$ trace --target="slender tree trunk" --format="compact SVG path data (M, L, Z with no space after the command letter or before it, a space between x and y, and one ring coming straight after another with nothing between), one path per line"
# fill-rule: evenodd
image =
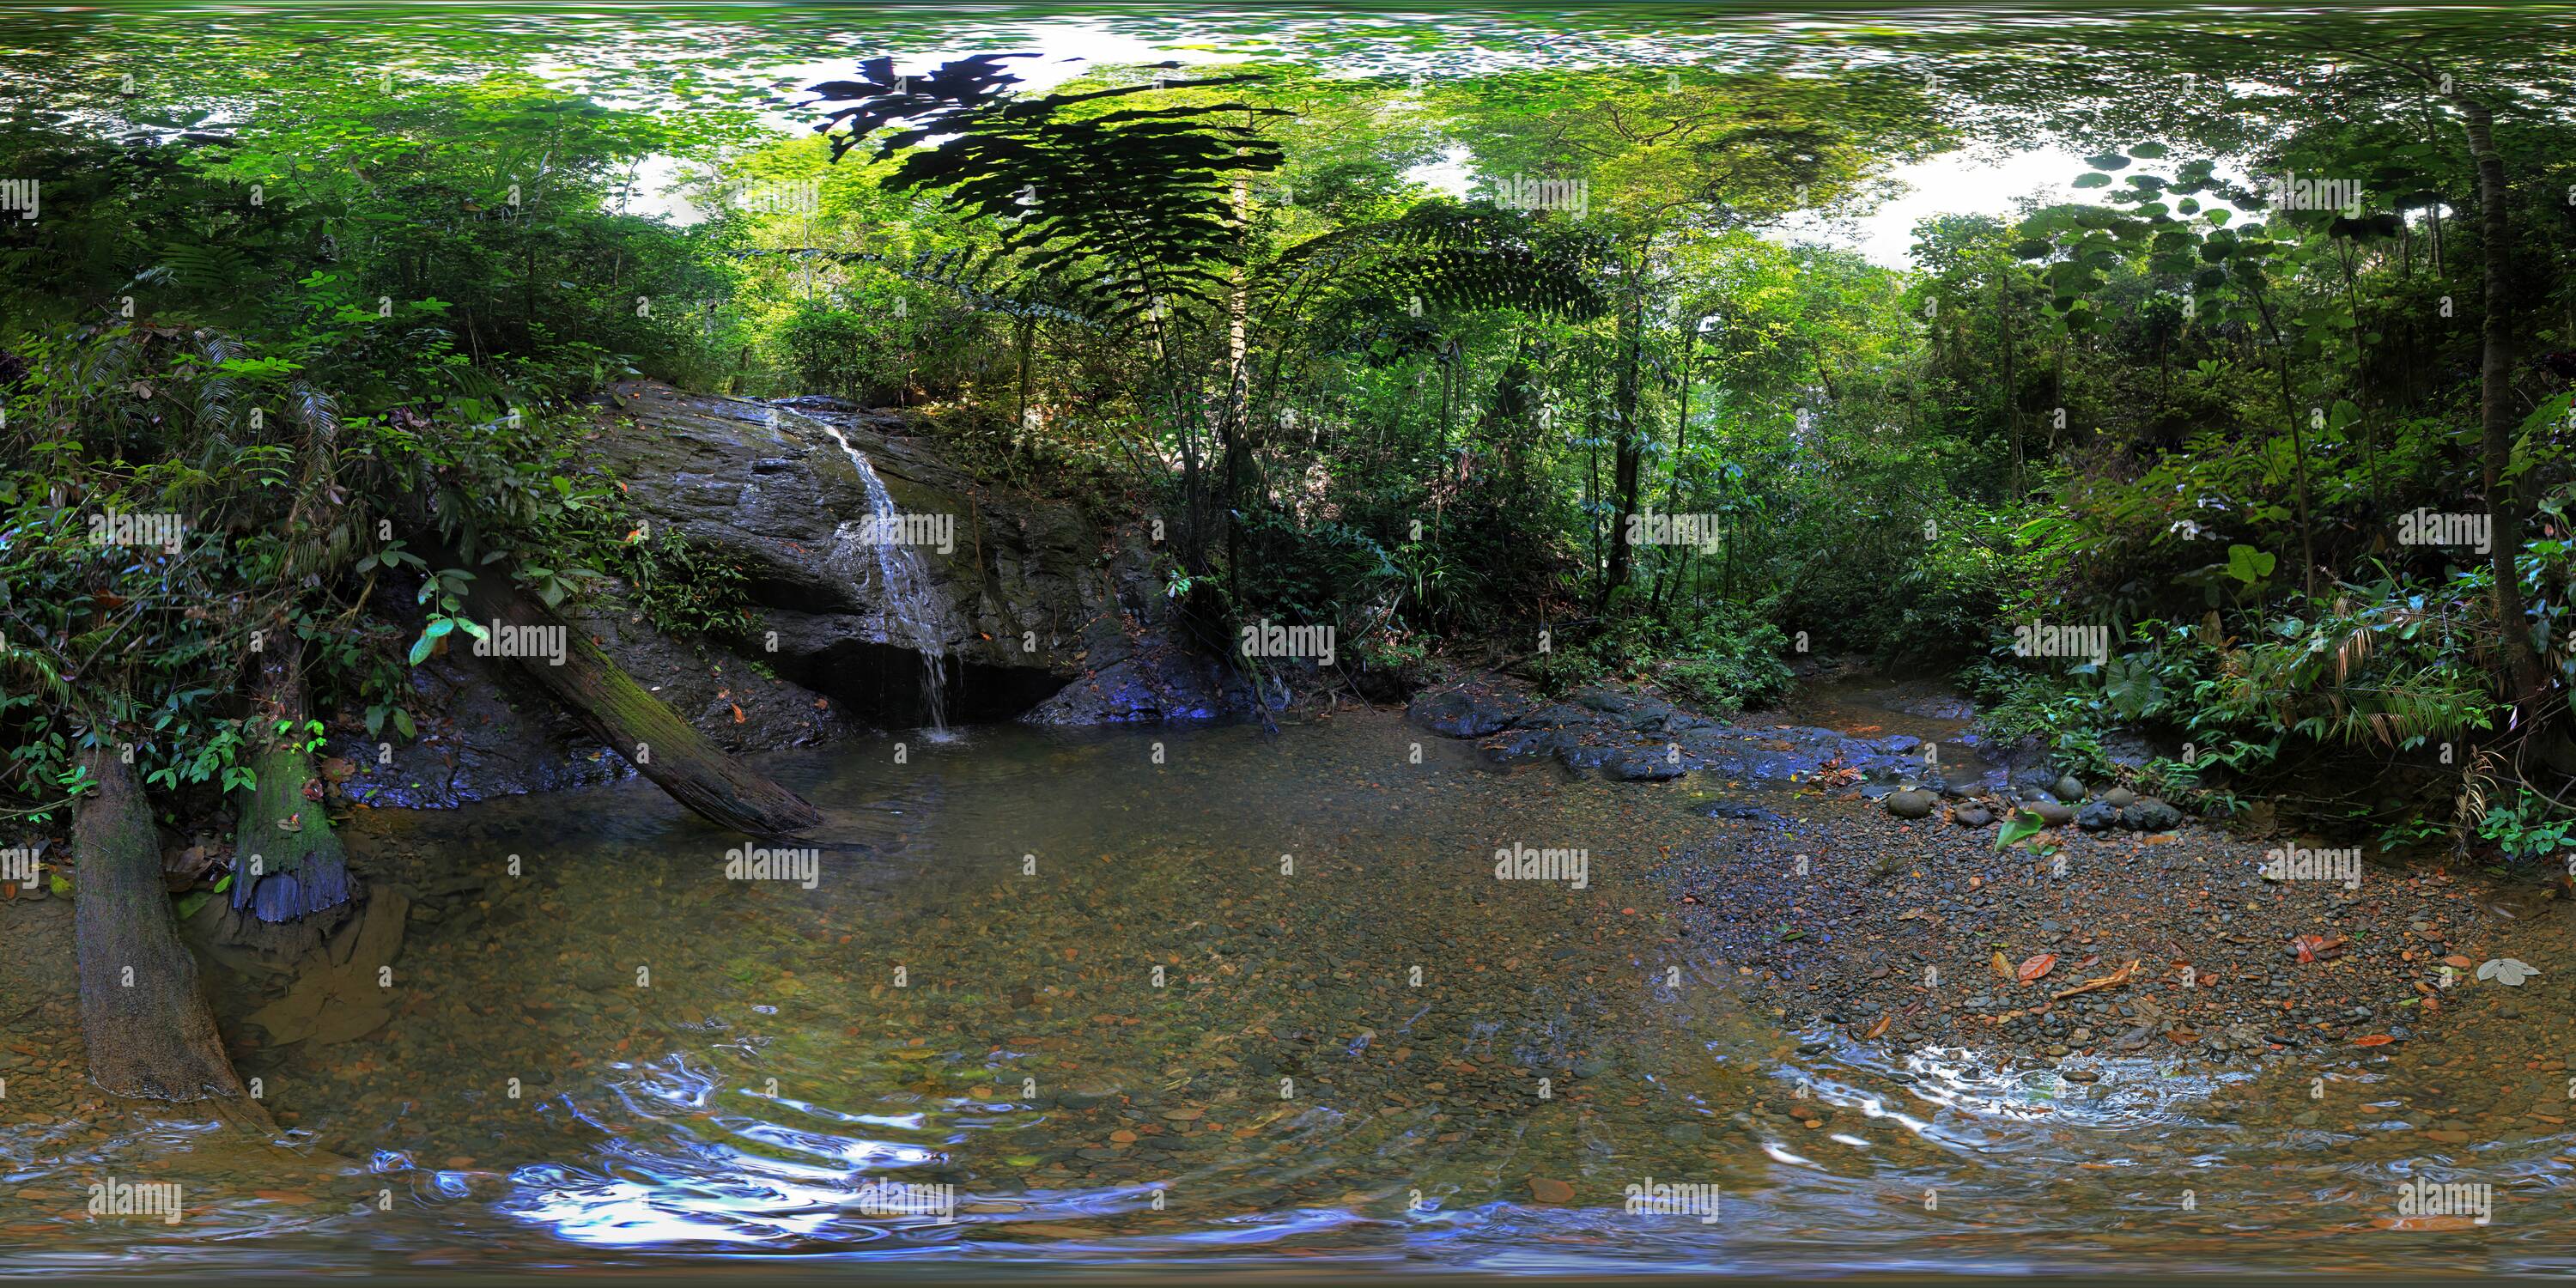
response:
M229 1062L203 993L195 960L180 939L163 875L159 840L146 798L130 766L109 746L84 750L81 760L98 787L79 806L73 829L79 883L75 909L81 1009L92 1080L116 1095L172 1101L245 1096L244 1086Z
M1626 580L1631 558L1626 528L1638 505L1643 442L1638 422L1641 397L1641 373L1644 332L1644 270L1642 253L1631 281L1631 303L1627 317L1623 318L1622 353L1613 408L1615 423L1614 477L1615 509L1606 569L1598 602L1604 607Z
M2009 447L2009 493L2016 500L2024 495L2025 454L2019 418L2019 401L2015 362L2015 339L2012 327L2011 299L2012 295L2011 267L2006 264L1999 269L1998 319L2002 353L2003 408Z
M2265 328L2272 338L2279 391L2293 444L2296 515L2300 532L2303 589L2312 598L2315 592L2315 561L2309 503L2309 488L2304 441L2286 366L2286 344L2274 320L2267 293L2257 290L2255 297Z
M2505 639L2515 702L2528 708L2538 701L2545 682L2526 616L2517 563L2526 524L2517 489L2507 476L2512 454L2514 423L2511 406L2511 229L2504 159L2494 140L2492 111L2463 95L2454 100L2461 109L2478 176L2483 300L2480 406L2482 437L2482 480L2494 522L2493 554L2494 604Z
M1692 361L1698 326L1694 323L1685 332L1681 367L1673 462L1668 473L1667 512L1677 512L1682 503L1681 493L1690 405ZM1660 613L1665 602L1666 593L1675 578L1676 570L1672 561L1666 561L1658 573L1652 600L1653 610Z

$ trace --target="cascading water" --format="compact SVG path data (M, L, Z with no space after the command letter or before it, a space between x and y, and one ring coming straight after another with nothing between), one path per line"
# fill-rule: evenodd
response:
M873 553L886 620L887 640L913 648L923 659L925 704L932 729L945 734L944 705L945 670L944 639L937 602L932 596L928 570L917 551L901 539L904 524L891 495L865 455L850 444L835 424L815 419L839 446L856 470L868 500L872 522L841 524L841 538L868 546Z

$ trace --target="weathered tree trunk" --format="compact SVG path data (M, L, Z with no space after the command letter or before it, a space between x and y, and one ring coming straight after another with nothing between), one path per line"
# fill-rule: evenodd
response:
M2482 483L2493 518L2494 605L2505 639L2513 701L2527 708L2537 705L2544 685L2542 667L2532 640L2516 566L2527 520L2508 474L2515 428L2511 411L2510 214L2503 158L2493 138L2491 109L2463 95L2458 99L2478 176L2483 306L2481 372Z
M465 603L482 624L536 629L529 638L562 631L561 664L550 657L514 657L526 674L569 709L585 728L681 804L715 823L757 836L786 835L820 824L820 812L799 796L725 754L636 682L586 636L516 590L499 568L488 568L469 583Z
M1606 568L1598 603L1605 607L1626 581L1631 559L1627 528L1638 509L1643 446L1640 422L1644 327L1644 254L1640 254L1634 271L1630 314L1622 319L1620 340L1622 352L1613 406L1616 433L1612 487L1615 506Z
M231 906L256 923L291 923L347 907L354 894L345 848L333 829L321 800L316 771L306 745L307 706L299 669L300 649L296 636L282 625L269 633L279 639L258 655L254 716L256 722L252 765L257 779L249 800L242 805L236 839Z
M245 1096L245 1088L230 1064L200 987L196 962L180 939L163 877L159 843L148 805L133 772L111 747L85 750L81 759L98 786L80 805L73 830L79 880L75 909L81 1006L92 1079L102 1088L117 1095L175 1101Z

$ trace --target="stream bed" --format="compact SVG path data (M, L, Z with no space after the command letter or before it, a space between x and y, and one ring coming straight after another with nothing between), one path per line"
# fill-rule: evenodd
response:
M2323 1268L2521 1271L2576 1268L2570 1162L2567 991L2544 972L2502 1009L2465 1007L2438 1038L2314 1065L2207 1071L2173 1057L2107 1062L2089 1086L1969 1049L1896 1051L1783 1024L1691 941L1650 874L1713 784L1616 784L1538 764L1502 770L1385 712L1351 712L1271 734L1246 725L1071 733L1005 726L863 743L768 762L830 817L816 855L748 855L641 783L443 811L363 811L348 838L373 879L416 899L374 1032L264 1048L234 1006L225 1027L291 1144L186 1123L107 1125L62 1113L0 1119L0 1270L31 1274L124 1264L175 1272L655 1265L708 1256L961 1265L1755 1272ZM92 1185L175 1184L177 1217L91 1215ZM2516 951L2544 964L2561 924L2540 921ZM1554 855L1497 880L1496 850Z

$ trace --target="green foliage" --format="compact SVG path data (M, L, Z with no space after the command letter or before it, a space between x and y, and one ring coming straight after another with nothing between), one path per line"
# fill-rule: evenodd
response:
M1728 604L1698 617L1678 631L1680 655L1657 675L1658 684L1675 697L1706 710L1741 711L1770 706L1786 694L1793 677L1783 657L1789 641L1777 627L1745 608Z
M650 539L626 545L620 567L628 582L631 602L659 629L669 634L746 644L757 623L749 608L748 573L737 558L694 542L667 527Z
M2554 867L2565 861L2571 849L2576 849L2576 815L2526 787L2506 802L2489 802L2477 825L2477 836L2494 845L2509 862L2541 864Z

